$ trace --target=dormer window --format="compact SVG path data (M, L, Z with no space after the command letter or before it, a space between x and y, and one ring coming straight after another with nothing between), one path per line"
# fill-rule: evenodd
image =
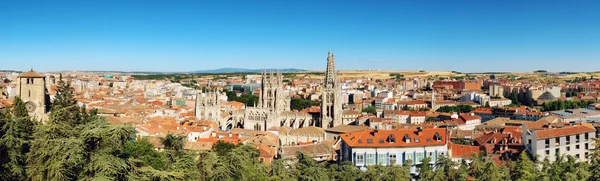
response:
M369 138L368 140L367 138L367 143L370 144L374 143L373 142L373 139Z
M442 139L440 134L436 132L434 135L434 140L439 141L443 140Z
M409 135L407 134L405 134L403 140L404 138L404 142L409 143L411 142L411 139Z
M415 138L414 140L417 144L418 142L419 144L420 140L419 138Z
M395 143L395 136L392 134L391 134L387 137L387 141L390 143Z
M359 138L358 143L362 143L363 142L361 138L360 140Z

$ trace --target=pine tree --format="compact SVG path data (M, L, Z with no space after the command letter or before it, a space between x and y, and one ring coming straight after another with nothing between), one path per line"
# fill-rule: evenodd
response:
M290 181L298 179L293 175L290 168L292 167L286 164L286 160L280 159L276 160L271 163L271 169L270 176L269 180L274 181ZM344 173L348 173L348 172L344 170L344 164L343 164L339 166L334 164L333 166L329 168L334 170L330 172L332 173L337 173L336 179L339 180L347 180L346 177L352 177L352 173L348 174L342 174ZM361 171L357 169L355 169L357 168L352 165L351 165L350 169L354 169L358 170L359 173ZM359 178L353 178L355 179L351 179L351 180L355 180Z
M590 172L590 177L587 179L589 180L593 180L595 181L600 180L600 152L598 148L599 146L600 148L600 138L594 138L594 146L596 149L595 148L592 152L591 150L590 160L591 164L589 168Z
M419 164L417 170L419 174L419 179L417 180L422 180L426 181L433 180L434 176L433 168L429 163L431 159L430 157L425 157L427 158L422 159L421 164Z
M0 180L25 180L26 176L26 160L32 138L31 137L35 123L27 117L20 117L14 116L13 118L7 119L6 118L2 119L3 124L0 128Z
M25 104L20 97L15 97L14 101L13 102L12 114L16 117L19 118L23 117L27 117L28 116L28 112L25 106Z
M163 146L164 144L165 149L172 150L178 152L182 151L184 147L186 137L183 135L177 135L169 133L169 134L166 135L166 137L161 139L162 141Z
M72 90L71 89L70 84L63 80L62 75L61 73L57 87L57 92L55 96L54 101L52 105L52 110L54 110L62 108L66 108L70 110L71 111L76 111L78 108L75 107L76 103L76 101Z
M530 158L527 152L528 151L525 151L521 152L520 156L515 165L515 171L513 176L512 177L513 180L520 181L530 181L534 179L539 176L538 175L537 167L535 164Z
M301 152L298 152L296 156L298 160L298 161L295 167L297 169L296 173L298 177L298 180L305 181L329 180L330 180L329 175L323 164L320 164L316 162L313 158Z

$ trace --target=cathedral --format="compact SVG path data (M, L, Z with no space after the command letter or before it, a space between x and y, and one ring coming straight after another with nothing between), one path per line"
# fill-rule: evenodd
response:
M288 92L283 90L283 77L281 72L272 72L263 71L261 74L261 79L260 94L258 104L253 107L248 107L244 109L235 109L222 106L221 101L217 98L224 93L217 91L206 93L197 93L196 98L196 103L195 114L197 118L214 122L217 122L220 130L229 130L233 128L241 128L264 131L271 127L288 126L294 128L298 128L313 125L312 118L308 113L298 112L294 112L290 110L290 97Z
M206 93L198 92L196 95L195 115L198 119L207 120L218 123L219 129L226 131L235 128L241 128L254 130L265 131L273 127L285 126L294 129L310 126L320 126L325 129L343 124L342 117L341 87L337 79L337 73L335 67L335 59L333 53L329 52L327 60L327 68L322 88L321 120L313 120L312 116L305 112L290 111L290 99L289 92L283 89L283 77L280 71L276 72L263 70L261 73L261 81L258 105L241 109L236 109L224 106L219 97L225 95L217 90Z

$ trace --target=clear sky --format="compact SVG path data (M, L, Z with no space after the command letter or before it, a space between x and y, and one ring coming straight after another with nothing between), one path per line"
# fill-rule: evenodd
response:
M91 0L55 1L3 0L0 4L0 69L27 70L32 67L40 71L81 70L158 71L190 71L228 67L247 68L298 68L314 70L325 70L327 51L331 49L336 55L338 69L431 70L456 70L466 72L497 71L530 71L541 69L552 71L600 71L600 1L587 0L575 1L513 1L482 0L474 1L351 1L347 0L333 1L316 0L238 1L215 0L211 1L163 1Z

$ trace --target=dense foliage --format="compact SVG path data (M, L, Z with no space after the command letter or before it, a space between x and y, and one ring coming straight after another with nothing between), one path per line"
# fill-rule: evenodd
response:
M443 106L437 109L436 111L438 112L442 112L451 113L449 112L464 113L470 112L474 109L472 106L468 105L458 105L456 106Z
M290 102L291 110L297 110L299 111L304 109L309 108L313 106L318 106L322 103L320 102L315 101L299 98L292 98Z
M372 106L368 106L367 108L363 108L362 112L364 112L376 115L377 114L377 110L376 107Z
M568 109L583 108L587 107L590 104L595 103L595 101L589 101L581 100L583 101L573 100L565 100L567 101L560 100L557 100L548 102L542 104L541 110L544 111L551 111Z

